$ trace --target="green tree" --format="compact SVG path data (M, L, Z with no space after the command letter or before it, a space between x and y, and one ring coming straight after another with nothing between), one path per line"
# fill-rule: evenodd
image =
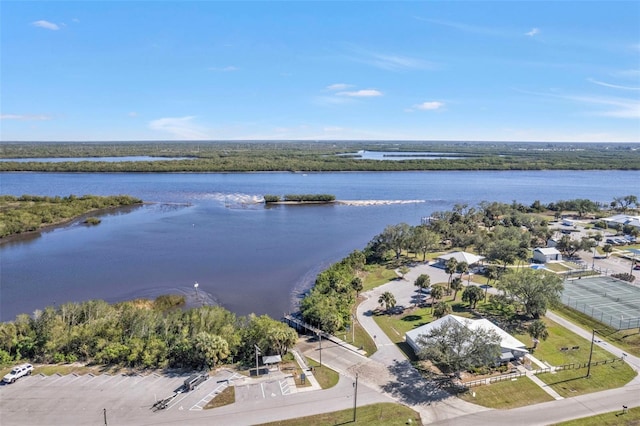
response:
M430 278L430 276L426 274L422 274L417 277L417 278L414 283L415 286L419 288L420 294L423 294L423 291L431 285Z
M436 301L440 299L444 296L444 289L442 286L436 285L434 286L433 286L431 290L432 306L432 314L434 313L434 309L435 301Z
M461 278L457 277L451 281L451 288L454 292L454 296L453 300L455 301L456 300L458 291L462 290L463 288L463 282Z
M439 302L434 305L434 309L433 316L436 318L440 318L445 316L449 314L451 314L452 310L451 305L443 301L442 301L440 302Z
M401 223L396 225L390 225L385 228L381 235L381 239L386 247L393 251L397 260L399 260L402 251L407 249L409 246L411 235L411 226L405 223Z
M447 260L445 264L445 272L450 275L449 276L448 281L448 286L450 285L453 274L456 272L457 268L457 263L456 259L452 257Z
M403 280L405 276L409 271L410 273L410 268L405 265L403 265L398 268L398 272L399 272L402 278Z
M471 286L467 286L463 292L462 297L462 301L469 303L471 309L475 309L478 301L482 300L484 295L482 291L479 287L473 285Z
M503 276L500 282L499 288L514 302L521 305L526 315L536 318L544 315L548 307L556 305L560 303L560 298L563 288L562 279L554 273L530 269L523 269L525 270L515 272L513 271Z
M351 287L356 293L356 297L360 296L359 295L359 292L363 290L363 284L362 279L358 277L354 277L351 281Z
M386 311L396 306L396 301L395 297L391 292L387 291L380 295L378 302L381 306L383 306Z
M532 337L534 344L532 349L536 349L538 344L539 340L545 340L548 338L549 334L547 327L544 321L537 319L532 321L527 328L527 333Z
M227 358L230 353L227 342L222 337L205 332L201 332L196 335L195 340L194 348L197 352L196 358L200 359L207 369L214 368L218 362Z
M602 250L605 254L608 259L609 255L613 252L613 246L610 244L605 244L602 248Z
M439 240L439 236L435 233L431 231L424 225L414 227L411 236L411 244L413 249L417 252L421 252L423 255L423 262L426 261L426 254L430 251L434 250L438 246Z
M481 328L471 330L470 328L454 319L449 320L418 337L417 342L421 349L417 355L422 359L427 359L432 361L442 369L457 373L475 367L493 365L500 355L500 338L494 330L488 330Z

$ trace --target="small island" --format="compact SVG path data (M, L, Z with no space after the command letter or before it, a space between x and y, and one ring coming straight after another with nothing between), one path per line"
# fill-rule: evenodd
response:
M263 196L265 204L285 204L289 205L310 204L327 204L335 202L335 196L331 194L287 194L282 197L276 195L267 194Z

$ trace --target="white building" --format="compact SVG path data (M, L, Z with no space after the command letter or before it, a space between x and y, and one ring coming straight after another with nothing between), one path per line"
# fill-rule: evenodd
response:
M442 255L437 258L438 264L442 266L451 258L453 258L459 263L466 262L470 266L475 264L484 259L484 257L473 254L468 252L458 251L459 252L454 252Z
M535 248L533 251L533 260L542 263L546 263L552 261L558 261L562 260L562 256L560 252L554 247L549 247L545 248Z
M501 352L500 361L504 362L519 358L525 355L528 351L525 344L516 339L508 333L486 319L478 319L474 320L450 314L428 324L422 326L410 331L405 334L405 340L417 354L421 349L417 341L420 336L427 333L435 328L439 328L444 324L450 321L455 321L463 325L472 330L482 329L495 331L502 341L500 342Z
M628 215L621 214L601 219L610 227L617 225L629 225L634 227L640 230L640 216L634 216Z

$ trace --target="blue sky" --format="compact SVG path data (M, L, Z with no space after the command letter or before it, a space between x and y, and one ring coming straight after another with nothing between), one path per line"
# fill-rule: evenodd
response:
M316 2L119 1L1 1L1 140L6 141L50 140L89 141L120 140L334 139L552 141L640 141L640 1L542 1Z

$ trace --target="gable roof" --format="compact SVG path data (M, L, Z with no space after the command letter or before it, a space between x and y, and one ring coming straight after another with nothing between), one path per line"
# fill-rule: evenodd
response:
M534 252L538 252L544 255L555 255L560 254L560 251L553 247L549 247L545 248L536 248L535 247Z
M458 263L465 262L469 265L476 263L485 258L482 256L478 256L474 254L461 251L457 251L459 252L454 252L442 255L437 258L445 261L453 257Z
M516 350L520 352L527 352L525 344L516 339L508 333L486 319L478 319L474 320L450 314L430 323L409 331L405 335L405 340L410 340L415 343L419 336L425 334L434 329L440 327L444 324L453 321L457 322L472 330L477 330L482 329L495 331L501 339L500 345L502 350Z

